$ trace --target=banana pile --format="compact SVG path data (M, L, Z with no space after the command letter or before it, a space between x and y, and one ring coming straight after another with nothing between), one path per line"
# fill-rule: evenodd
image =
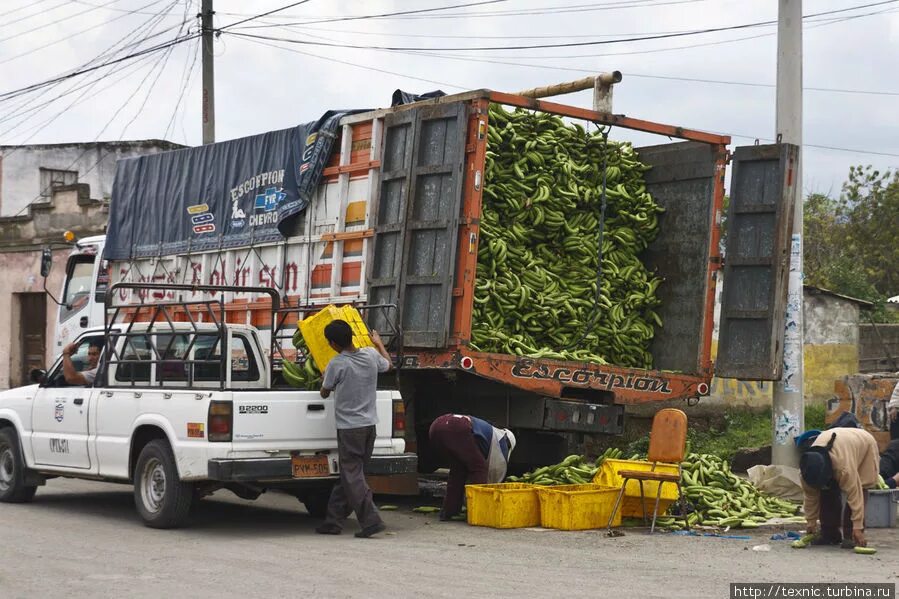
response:
M569 125L556 116L519 109L509 112L494 103L490 107L476 287L471 346L477 351L493 352L644 368L653 366L649 346L656 327L663 323L654 309L660 304L655 292L662 281L647 269L637 256L656 238L659 207L646 190L643 174L649 167L641 164L631 144L604 140L600 133L589 133L577 124ZM602 254L602 284L597 296L597 280L604 155L605 159L606 201Z
M681 482L683 491L687 499L695 508L688 516L691 526L697 524L709 526L740 528L754 528L773 518L785 518L787 522L804 523L806 518L796 515L800 505L759 492L752 483L733 474L730 470L728 463L715 455L690 453L681 464L682 473ZM657 521L660 526L676 529L684 527L681 518L659 517ZM675 504L669 509L676 509Z
M320 388L322 380L322 376L308 350L306 343L298 326L292 338L292 342L297 351L297 358L302 361L302 366L288 359L282 360L282 377L292 387L310 390L316 390Z

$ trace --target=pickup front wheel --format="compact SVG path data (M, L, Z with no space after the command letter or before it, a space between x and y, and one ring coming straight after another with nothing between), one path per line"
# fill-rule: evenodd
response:
M36 486L25 486L25 467L17 436L11 428L0 429L0 502L17 503L22 503L31 501L36 491Z
M193 497L193 484L180 481L172 450L166 441L157 439L149 442L141 452L136 465L134 477L134 493L137 510L147 526L155 528L176 528L184 525L187 521Z

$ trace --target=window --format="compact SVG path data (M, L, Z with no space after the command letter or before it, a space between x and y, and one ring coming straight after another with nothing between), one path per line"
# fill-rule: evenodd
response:
M44 168L40 168L40 195L44 198L50 198L54 188L63 186L72 185L78 182L78 171L57 170Z
M151 354L148 341L146 336L136 336L126 338L118 356L121 361L117 366L115 380L119 381L145 385L149 383L150 377L150 365L149 361ZM142 360L147 362L141 363L128 362L134 360Z
M62 301L63 306L60 312L60 321L65 321L84 307L89 302L92 283L95 257L90 255L78 255L70 258L67 267L66 285Z
M79 372L90 371L96 372L99 362L100 352L95 351L94 356L95 362L89 355L91 345L98 346L103 346L105 342L102 336L83 337L79 342L74 353L70 356L75 370ZM65 380L63 374L63 363L61 359L56 368L47 379L49 381L47 387L64 387L69 385Z
M231 358L232 382L244 382L259 381L259 376L258 367L246 338L242 336L233 336L231 344Z

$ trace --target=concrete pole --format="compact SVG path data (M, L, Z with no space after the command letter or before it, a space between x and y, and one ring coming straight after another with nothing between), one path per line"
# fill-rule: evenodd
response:
M784 360L782 379L775 382L773 394L773 427L772 464L798 467L798 455L792 438L804 430L803 342L804 324L803 314L802 259L803 206L801 168L802 154L800 150L795 189L795 208L791 248L788 298L785 316ZM778 0L778 28L776 114L776 131L780 142L802 145L802 0Z
M215 104L214 81L213 34L213 0L202 0L201 22L202 28L202 74L203 78L202 109L202 141L204 145L215 142Z

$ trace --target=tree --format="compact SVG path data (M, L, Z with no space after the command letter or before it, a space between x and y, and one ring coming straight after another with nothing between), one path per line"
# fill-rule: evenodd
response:
M886 298L899 293L899 238L894 234L899 228L899 171L882 173L870 167L852 167L839 199L834 199L822 194L814 194L806 198L804 209L804 272L807 283L873 302L878 305L875 314L879 320L890 320L883 307Z

